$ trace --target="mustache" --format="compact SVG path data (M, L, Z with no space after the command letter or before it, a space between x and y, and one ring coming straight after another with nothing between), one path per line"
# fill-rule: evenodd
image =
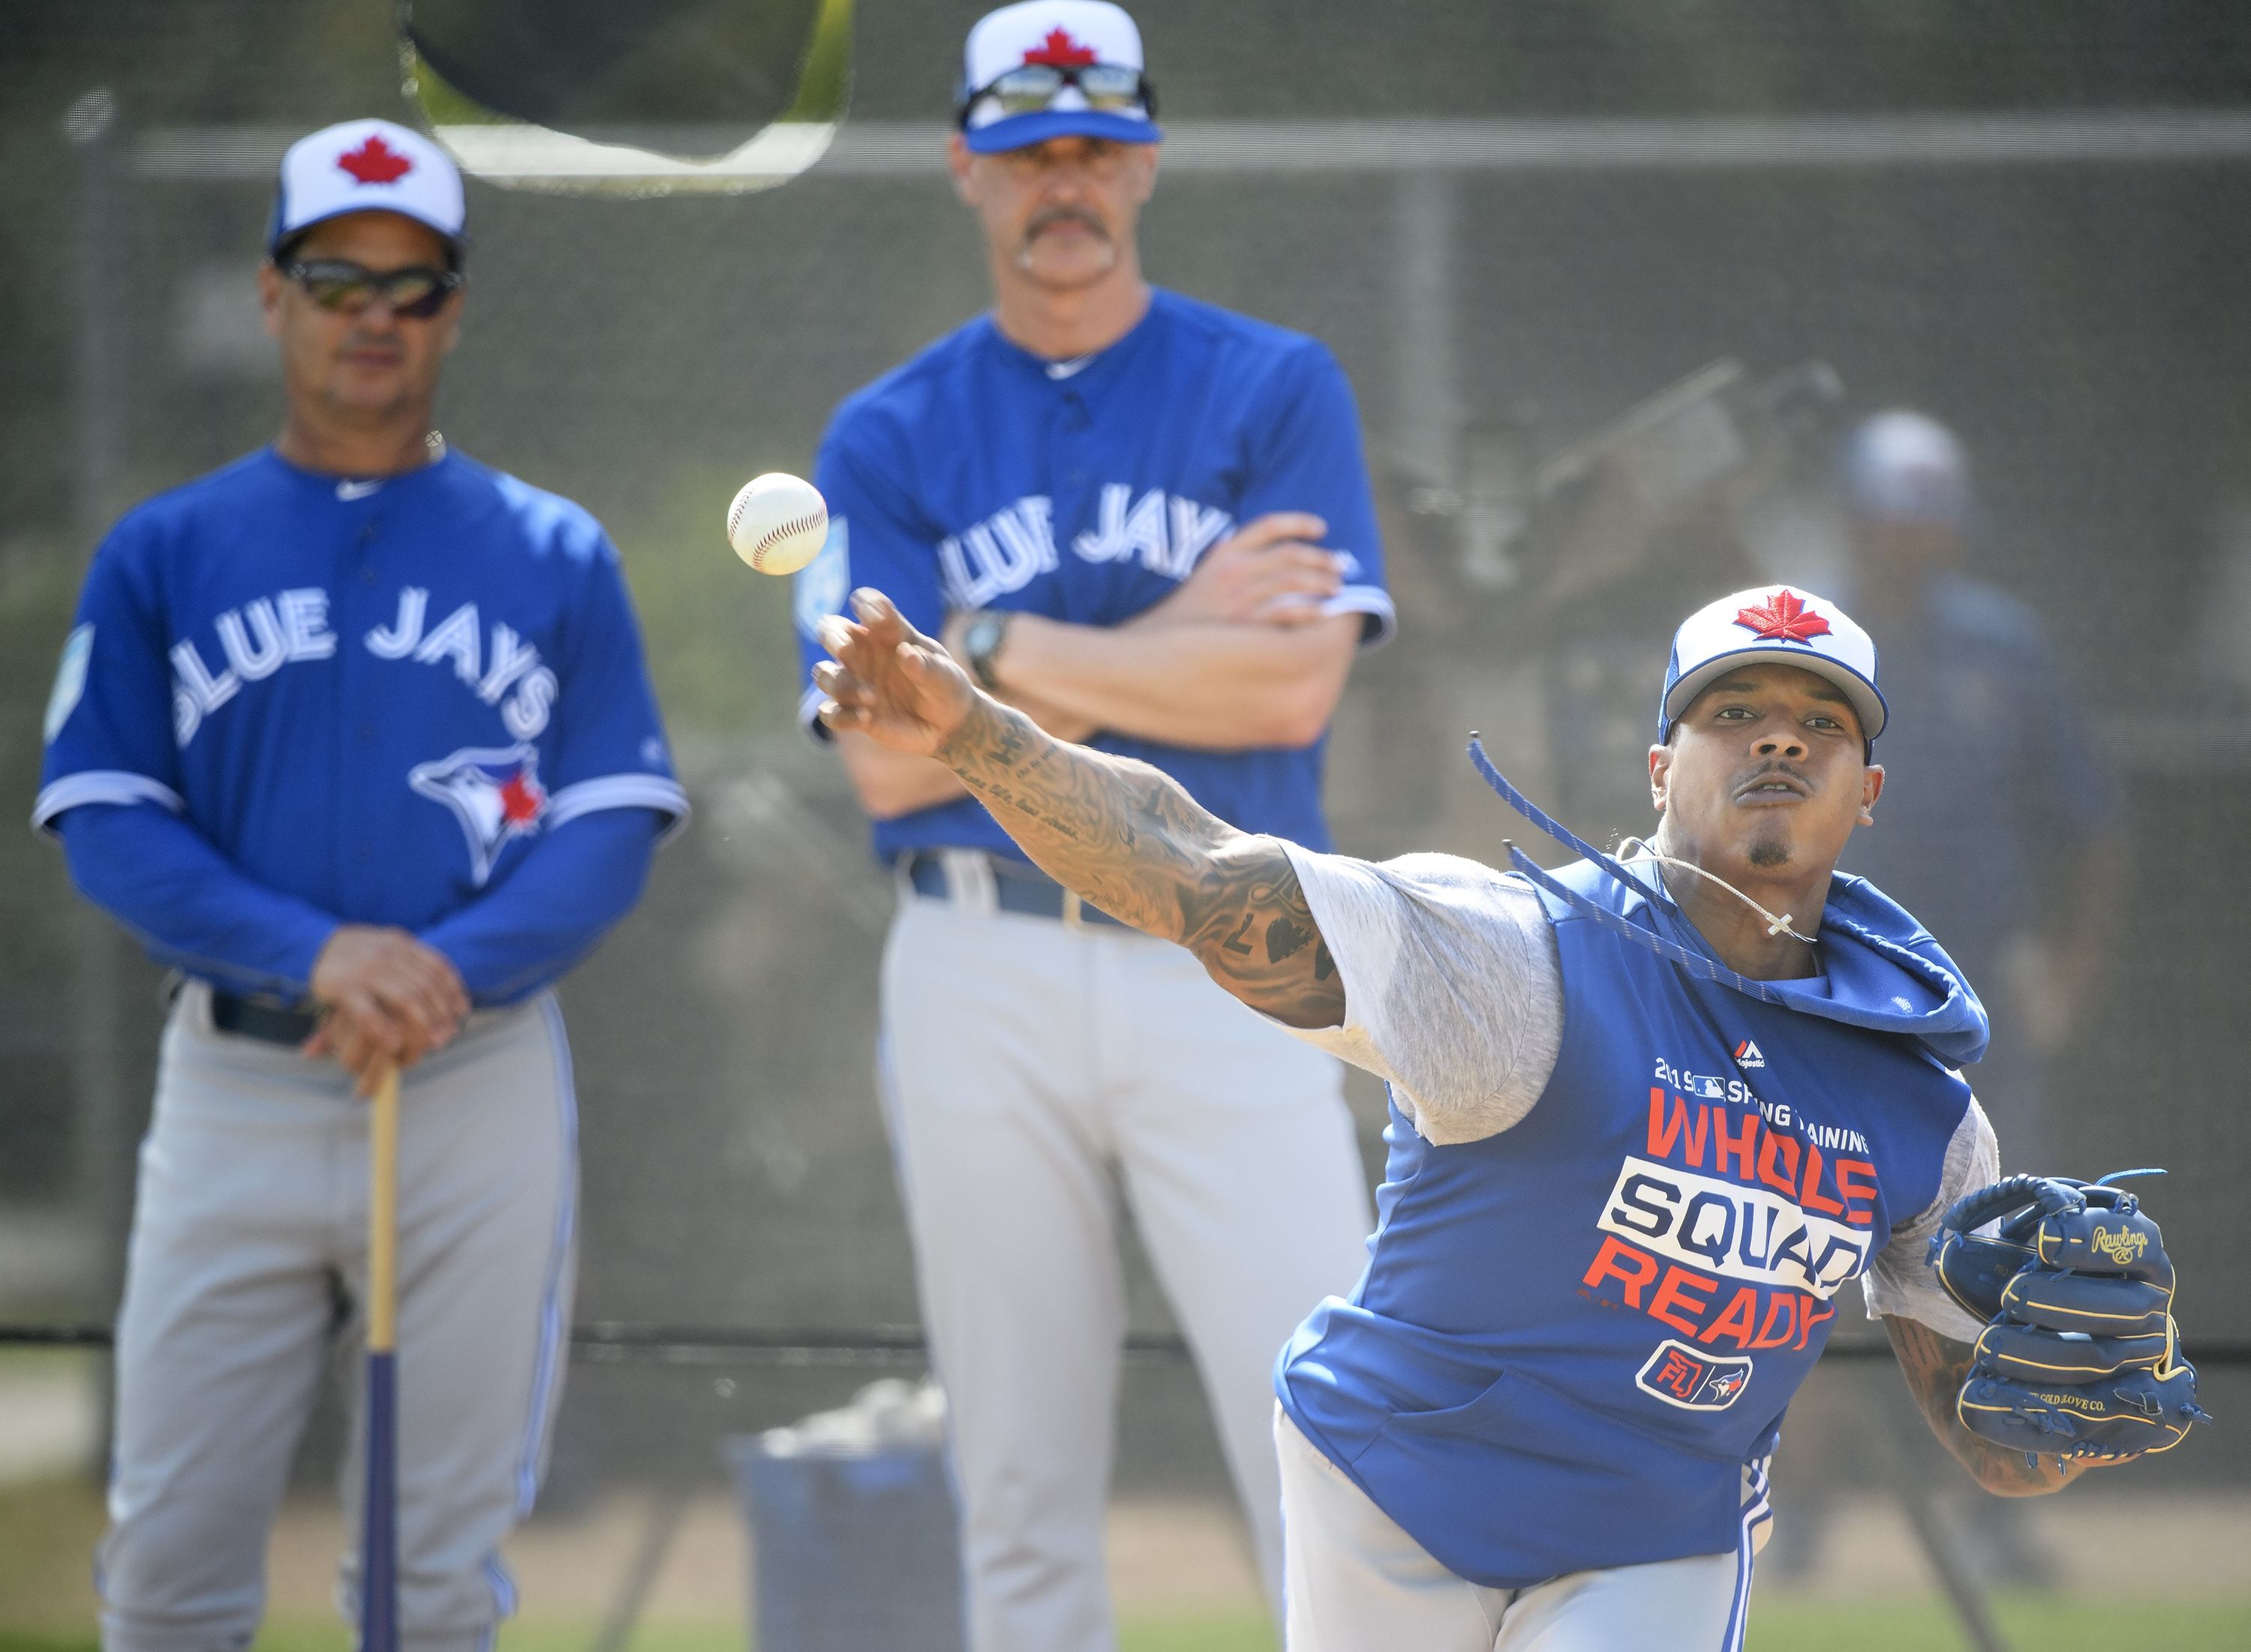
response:
M1049 229L1063 223L1077 223L1106 242L1110 238L1106 225L1088 208L1074 205L1062 205L1042 210L1029 222L1023 238L1027 245Z
M1801 767L1785 759L1773 758L1763 763L1753 771L1740 777L1734 790L1739 793L1745 789L1761 784L1771 777L1781 776L1795 781L1809 796L1818 789L1811 776Z

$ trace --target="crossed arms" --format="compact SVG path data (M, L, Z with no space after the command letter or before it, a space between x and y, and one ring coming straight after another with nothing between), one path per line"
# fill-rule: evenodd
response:
M1015 614L994 663L1002 701L1063 740L1082 741L1102 729L1188 748L1222 750L1307 744L1320 736L1341 694L1367 617L1359 613L1324 614L1320 605L1340 586L1336 556L1312 543L1326 530L1321 518L1303 512L1276 512L1257 518L1202 557L1180 588L1133 619L1117 627L1074 625L1029 613ZM889 819L961 798L965 782L941 763L839 730L838 748L864 807L877 819ZM952 617L941 640L959 649L965 613Z

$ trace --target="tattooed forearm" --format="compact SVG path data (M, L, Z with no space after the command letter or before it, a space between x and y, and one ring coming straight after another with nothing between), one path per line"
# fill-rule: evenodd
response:
M1280 842L1236 830L1203 810L1172 779L1146 764L1059 743L1020 713L981 698L936 753L989 809L1037 865L1084 899L1132 926L1190 949L1220 984L1251 1006L1299 1026L1333 1026L1341 1020L1345 999L1333 962Z
M1973 1351L1969 1345L1947 1338L1914 1320L1887 1315L1884 1320L1897 1359L1910 1390L1934 1433L1983 1488L1997 1495L2012 1496L2040 1495L2060 1490L2087 1467L2082 1462L2059 1465L2051 1458L2029 1465L2023 1453L2006 1449L1975 1435L1958 1420L1956 1400L1968 1375Z

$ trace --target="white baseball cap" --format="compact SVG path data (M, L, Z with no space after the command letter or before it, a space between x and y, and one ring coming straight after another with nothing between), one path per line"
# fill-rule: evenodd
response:
M1735 665L1771 662L1794 666L1827 679L1845 694L1855 709L1865 742L1872 743L1887 722L1887 707L1877 687L1877 653L1871 636L1832 602L1787 584L1740 591L1707 605L1684 621L1675 635L1660 702L1659 741L1666 741L1679 718L1704 689Z
M1106 0L1024 0L987 14L968 32L957 99L958 119L969 149L982 154L1027 147L1056 136L1077 135L1141 143L1160 142L1162 134L1153 121L1153 93L1142 75L1146 66L1138 27L1126 10ZM1012 114L993 92L1004 75L1034 66L1062 71L1067 79L1043 107ZM1131 101L1119 107L1114 92L1098 108L1070 72L1099 68L1132 75Z
M465 199L461 176L452 160L433 142L405 127L377 118L334 124L293 143L283 157L267 246L271 256L304 231L326 219L360 211L385 210L422 223L444 238L457 263L465 242Z
M1969 515L1970 494L1967 463L1960 441L1944 425L1921 413L1895 410L1872 416L1856 428L1845 444L1841 464L1843 487L1853 507L1867 515L1897 521L1958 524Z

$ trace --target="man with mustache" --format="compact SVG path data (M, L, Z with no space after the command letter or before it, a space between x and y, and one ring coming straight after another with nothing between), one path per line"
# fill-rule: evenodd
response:
M1063 743L988 694L874 590L827 625L820 715L836 732L943 764L1066 888L1186 950L1243 1004L1389 1082L1390 1156L1367 1271L1349 1295L1323 1301L1287 1345L1277 1371L1291 1652L1563 1652L1741 1648L1754 1554L1770 1525L1766 1470L1787 1405L1825 1344L1840 1286L1857 1276L1934 1431L1982 1486L2005 1496L2052 1492L2091 1466L2064 1434L2012 1451L1970 1431L1956 1409L1983 1326L1943 1289L1924 1259L1951 1202L1997 1178L1995 1137L1958 1068L1983 1053L1987 1019L1960 971L1909 914L1834 863L1885 788L1872 746L1887 720L1869 636L1832 603L1790 587L1742 591L1693 613L1676 632L1647 770L1657 834L1615 859L1569 837L1474 755L1503 798L1583 858L1555 874L1513 853L1513 874L1438 854L1371 865L1222 822L1153 766Z
M1313 341L1150 287L1141 275L1135 228L1154 184L1160 134L1133 21L1101 0L1031 0L987 15L969 34L949 159L956 188L983 230L994 308L844 403L821 447L816 478L833 514L829 546L798 579L797 610L809 669L853 583L881 584L987 689L1062 738L1155 764L1217 815L1245 829L1326 845L1319 798L1324 733L1356 653L1390 627L1374 515L1350 389L1330 354ZM1096 1652L1112 1644L1102 1542L1125 1305L1119 1252L1121 1195L1196 1356L1267 1585L1278 1593L1281 1551L1268 1377L1273 1355L1306 1310L1356 1274L1371 1216L1338 1062L1245 1013L1194 965L1044 876L944 764L845 730L835 743L902 892L883 972L882 1080L937 1370L948 1392L973 1643L982 1652Z

